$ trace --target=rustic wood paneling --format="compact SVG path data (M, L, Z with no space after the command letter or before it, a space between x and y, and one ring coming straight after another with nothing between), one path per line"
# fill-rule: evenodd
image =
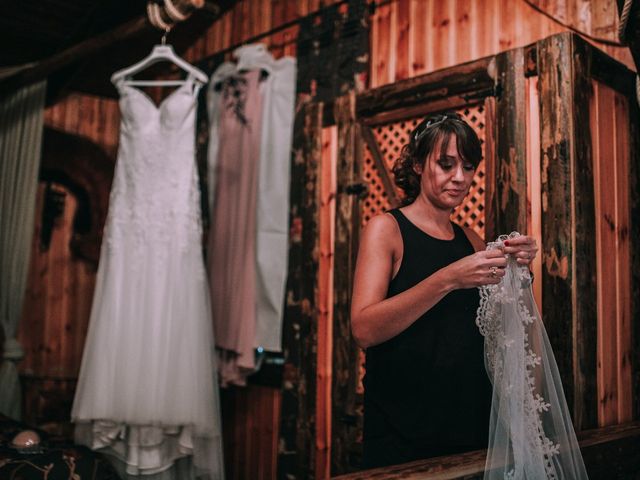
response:
M565 394L577 429L596 426L596 400L595 377L596 356L595 265L593 182L591 146L589 127L588 72L586 45L571 34L560 34L538 43L538 67L540 98L541 137L542 169L541 173L542 195L542 253L544 265L542 278L543 292L543 316L555 354L565 390Z
M591 126L593 133L595 199L596 203L596 228L598 339L598 423L602 426L630 421L632 417L631 340L630 258L629 227L629 123L627 101L625 97L611 88L597 81L592 81L593 94L591 105Z
M410 2L403 0L377 8L372 19L372 49L370 87L374 88L406 78L449 67L468 61L526 45L567 30L523 1L503 0L414 0ZM552 2L533 0L532 2L563 22L589 34L616 41L617 19L615 0L568 0L564 2ZM630 68L634 68L629 48L604 45L595 43L598 47ZM407 23L407 8L412 13ZM407 46L406 37L411 39Z
M577 436L589 478L593 480L627 480L636 479L640 466L640 457L637 447L640 437L640 422L625 424L579 432ZM462 454L439 457L405 464L373 469L337 477L333 480L479 480L483 478L487 451L482 450ZM616 461L612 462L613 457Z
M465 96L471 94L475 94L480 91L493 88L495 81L490 68L491 58L483 58L449 69L430 73L369 90L358 95L357 102L357 114L367 124L379 124L426 114L430 112L459 108L469 103Z
M45 111L44 122L46 127L51 128L88 139L103 149L111 157L115 159L118 142L120 115L117 101L88 95L73 93L58 103L49 107Z
M55 221L49 247L44 250L40 244L42 225L41 220L46 186L40 182L37 195L36 222L32 244L31 260L22 319L19 325L18 337L25 350L25 360L20 364L22 374L42 377L61 378L77 376L82 353L82 344L76 340L85 336L90 312L92 294L95 282L95 270L93 265L74 257L70 249L70 243L73 237L73 223L78 201L71 192L59 184L53 187L65 196L64 209L60 217Z
M359 467L360 459L358 434L363 426L358 424L362 417L356 410L362 402L357 399L357 388L359 376L359 357L360 351L351 334L350 321L350 305L354 267L358 245L360 218L360 199L349 192L349 186L361 181L362 142L358 141L359 137L359 127L356 121L355 110L355 94L351 94L338 99L335 104L335 116L337 124L337 186L335 235L334 306L333 364L334 368L334 378L332 388L332 397L334 401L332 412L331 470L333 474L353 471Z
M372 19L370 75L370 86L374 87L444 68L538 40L564 29L523 3L506 0L402 0L377 8ZM322 6L320 0L244 0L212 25L203 37L195 41L193 46L184 53L184 57L193 62L254 35L268 30L290 19L316 10ZM114 156L117 148L119 117L116 101L94 97L72 95L46 111L46 124L88 138ZM586 29L586 25L571 23L574 18L588 18L581 14L588 5L592 16L590 33L602 36L613 35L609 13L608 1L569 0L565 20L578 28ZM263 40L272 47L276 56L295 53L294 37L298 27L294 27ZM626 48L614 47L601 48L631 67L631 58ZM639 268L633 268L633 285L640 286ZM631 318L636 318L640 309L635 295ZM632 261L639 267L637 249L631 251ZM423 99L416 98L415 108L418 115ZM593 10L596 5L608 9L604 13ZM260 404L260 392L250 398ZM543 8L555 9L552 3L544 2ZM275 446L278 440L275 435L268 440ZM305 391L305 385L294 385L301 392ZM399 102L398 111L408 107ZM446 97L442 92L431 92L437 96ZM634 361L640 366L640 353ZM632 231L638 230L637 223L632 225ZM336 295L340 295L340 287L336 286ZM635 383L640 386L640 373ZM635 213L640 207L633 203ZM632 175L630 182L638 182ZM75 341L80 346L83 338ZM442 105L451 108L456 105ZM636 168L632 161L630 168Z
M248 478L258 480L270 480L276 478L276 465L273 459L277 454L277 446L271 439L278 434L279 426L277 420L280 407L281 395L279 389L255 385L249 385L242 388L232 387L221 391L221 408L223 419L223 435L226 476L227 480L242 480Z
M316 406L316 478L327 478L330 474L332 427L333 339L333 326L334 312L333 308L334 288L333 283L335 231L336 181L336 151L332 148L336 141L337 128L333 126L322 129L322 158L319 181L320 194L319 217L319 248L320 252L318 270L318 321L317 368L316 381L317 385Z
M536 240L538 246L542 245L541 230L541 201L540 128L538 82L538 78L535 76L525 79L526 105L526 113L525 118L526 122L527 164L527 180L528 226L527 230ZM534 274L533 292L539 311L542 305L542 294L541 281L535 281L536 278L542 279L542 255L537 255L529 267Z
M630 248L631 244L629 236L630 224L630 200L629 181L629 159L630 155L628 97L617 92L614 95L614 120L616 168L615 172L616 206L616 277L615 286L618 315L616 321L618 358L616 366L618 375L617 382L618 395L617 416L617 423L623 423L631 421L633 417L632 374L631 355L632 357L631 295Z
M617 362L618 354L616 336L616 320L618 316L616 296L612 289L616 282L616 239L617 235L615 195L615 169L614 139L609 129L599 128L599 123L605 121L610 127L614 117L613 91L596 83L594 87L592 110L592 122L594 150L594 171L596 222L595 227L597 266L597 296L598 326L597 331L598 353L597 383L598 391L598 422L601 427L617 423L617 405L618 399L617 376Z
M526 128L524 50L520 48L497 55L495 64L500 87L500 93L496 102L494 140L496 146L494 171L496 176L486 182L493 183L494 190L491 198L494 223L491 228L494 234L507 234L513 231L527 234L527 211ZM493 241L495 237L487 237L487 241Z
M322 103L300 104L295 115L291 175L296 180L291 184L289 277L286 292L286 305L283 328L283 350L285 358L281 426L279 443L278 478L315 478L315 461L316 421L315 410L316 394L318 305L317 301L319 246L318 224L319 220L319 170L322 159Z

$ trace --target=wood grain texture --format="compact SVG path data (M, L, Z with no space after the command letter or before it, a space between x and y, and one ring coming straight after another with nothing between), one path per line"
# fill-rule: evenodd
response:
M640 440L640 422L624 424L581 432L577 435L588 475L591 480L624 480L635 479L640 468L640 455L636 446ZM358 472L333 478L336 480L420 480L424 479L435 480L478 480L483 478L486 450L481 450L462 454L447 456ZM617 462L611 462L614 457Z
M630 422L633 418L632 375L631 354L632 356L631 300L632 292L631 288L630 253L630 220L629 159L630 154L629 129L628 97L618 92L614 92L614 123L616 170L615 168L616 204L616 280L615 284L617 309L618 315L616 321L617 338L616 338L618 354L616 368L618 373L617 384L618 395L617 416L617 423Z
M316 478L329 478L332 447L332 394L333 372L333 305L334 287L333 282L334 262L335 226L336 170L336 151L332 148L336 141L336 126L322 129L322 158L319 181L320 185L319 224L319 245L320 253L318 269L318 324L317 365L316 381L317 385L316 402Z
M496 154L495 150L496 124L496 98L491 96L484 99L485 117L485 138L490 140L484 142L485 180L485 242L489 239L495 239L500 233L497 229L496 210L497 203L493 200L496 196Z
M527 178L528 232L536 241L539 249L542 243L541 232L541 214L540 153L540 127L538 85L538 78L536 76L525 79L526 105ZM542 278L542 264L541 255L537 255L529 267L534 275L534 281L532 286L534 298L540 311L542 304L542 293L541 282L535 281L535 278Z
M541 126L542 169L541 173L542 195L542 253L544 265L542 278L543 292L542 314L556 358L568 403L577 429L595 426L594 384L595 372L595 283L593 278L595 254L592 236L594 231L593 184L588 122L583 121L588 118L588 101L580 93L585 86L584 72L580 72L581 64L573 60L575 38L568 34L561 34L539 42L537 55L540 95L540 118L545 119Z
M358 95L357 102L357 117L366 117L366 124L385 123L394 118L407 118L415 114L407 112L415 107L416 111L427 111L425 105L436 100L447 100L450 105L469 103L462 97L466 94L493 87L495 82L487 70L492 58L486 57L445 70L422 75L369 90ZM381 114L377 119L375 114Z
M359 377L359 349L351 335L350 318L350 309L353 275L358 244L360 219L360 201L358 197L348 193L347 187L360 181L361 177L362 142L358 141L360 133L355 114L355 93L338 98L334 106L337 125L337 188L335 225L334 314L333 357L334 375L332 389L332 441L331 470L332 474L349 472L359 468L361 452L359 438L362 427L357 409L361 402L356 391Z
M596 233L598 292L598 424L605 425L630 421L632 416L631 320L629 226L629 133L628 101L625 96L595 79L592 83L593 92L591 122L593 133L596 197Z
M568 30L522 1L502 0L415 0L409 7L411 15L407 24L405 12L407 2L403 1L377 8L372 19L372 49L370 87L374 88L406 78L422 74L457 65L464 62L530 44L554 34ZM617 20L615 0L568 0L564 2L543 2L536 0L537 4L546 11L578 29L611 40L616 40ZM593 43L599 48L628 67L634 69L633 59L628 48ZM405 30L413 40L406 49Z
M491 199L495 224L493 230L504 235L516 230L526 235L528 222L527 193L526 145L526 114L524 56L524 49L520 48L496 55L497 76L501 86L501 93L496 102L494 140L496 147L494 190Z
M281 393L278 389L255 385L249 385L244 388L230 387L221 391L221 410L224 421L223 426L223 435L226 476L227 480L241 480L247 478L258 480L270 480L276 478L276 465L274 459L277 452L272 438L278 435L278 423L274 422L280 409Z
M597 306L598 322L597 333L598 355L597 381L598 393L598 423L601 427L617 423L617 403L618 399L617 376L617 343L616 320L618 316L616 297L616 246L615 177L616 165L612 132L603 125L610 125L614 118L613 91L594 82L592 125L594 136L594 174L596 219L595 226L597 265Z
M283 327L283 351L285 360L278 462L278 478L315 478L315 462L316 420L315 413L317 360L316 355L317 341L318 309L317 301L319 248L318 224L319 220L319 172L322 156L322 104L308 103L299 105L296 111L294 126L291 177L299 180L291 183L290 204L290 223L291 229L289 257L289 273L286 291L286 304Z
M453 66L462 62L497 53L507 48L526 45L563 29L522 2L506 0L413 0L403 1L377 9L372 20L370 75L370 87L385 85L405 76L409 80L426 73L447 76L437 70ZM209 55L232 44L233 40L242 41L258 33L264 32L289 19L317 10L321 5L320 0L254 0L243 2L212 24L202 39L195 41L193 47L183 54L189 61L196 61L204 55ZM87 96L76 99L74 94L46 111L47 125L86 137L114 156L117 148L119 117L116 101ZM396 114L405 115L404 109L414 109L415 114L423 113L425 101L432 102L430 108L456 108L445 100L447 94L425 91L425 97L415 96L412 104L396 99ZM640 277L638 223L632 220L630 242L632 292L640 291ZM295 53L295 43L291 42L295 29L263 39L267 45L273 45L276 56ZM640 390L640 322L633 322L633 357L634 393ZM630 191L637 191L639 183L636 176L639 153L632 146L630 169ZM628 48L604 47L603 49L628 66L632 65ZM630 319L640 318L640 304L637 296L632 296ZM569 0L568 15L576 15L586 0ZM635 197L630 197L631 218L639 218L640 207ZM75 306L66 311L71 315L87 307ZM640 396L634 394L636 412L640 411ZM277 446L277 437L270 439L274 453ZM76 295L77 290L72 287L63 295ZM66 355L66 346L60 345L60 355ZM613 71L604 63L601 72ZM637 130L629 136L636 143ZM601 21L598 16L592 22L592 27ZM76 340L76 351L84 339ZM406 8L408 4L410 16L407 23ZM464 94L466 87L461 86L459 91ZM457 95L458 104L464 101ZM554 258L549 256L553 268ZM479 81L486 81L483 74ZM398 45L407 45L406 50ZM380 91L385 96L389 91Z

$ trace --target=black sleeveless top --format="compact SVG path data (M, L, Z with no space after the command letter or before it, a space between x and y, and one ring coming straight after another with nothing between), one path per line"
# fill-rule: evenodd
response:
M387 444L408 443L419 447L413 457L425 459L430 451L436 454L486 448L491 400L491 387L484 365L484 342L475 322L479 299L478 289L473 288L452 291L405 330L392 339L366 350L366 365L364 405L364 441L365 457L376 458L377 454L366 448L375 444L381 438L394 439ZM474 249L461 227L452 223L455 235L452 240L437 239L427 234L407 219L399 209L389 211L398 223L403 243L403 255L400 269L390 283L387 298L409 289L438 270L464 257L474 253ZM408 457L388 463L412 460Z

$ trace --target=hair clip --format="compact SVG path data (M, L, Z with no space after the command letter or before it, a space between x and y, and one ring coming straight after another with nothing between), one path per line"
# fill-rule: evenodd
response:
M465 122L455 114L442 114L441 116L437 116L427 121L423 128L420 132L416 132L414 136L414 141L417 143L422 138L429 128L442 123L446 120L453 120Z

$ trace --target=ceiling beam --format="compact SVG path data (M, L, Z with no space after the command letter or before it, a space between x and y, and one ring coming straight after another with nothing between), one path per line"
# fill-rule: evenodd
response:
M12 67L11 72L3 75L0 70L0 91L8 93L28 84L41 80L58 70L110 46L115 43L137 35L152 29L145 16L139 16L109 31L83 41L46 59L19 67Z

